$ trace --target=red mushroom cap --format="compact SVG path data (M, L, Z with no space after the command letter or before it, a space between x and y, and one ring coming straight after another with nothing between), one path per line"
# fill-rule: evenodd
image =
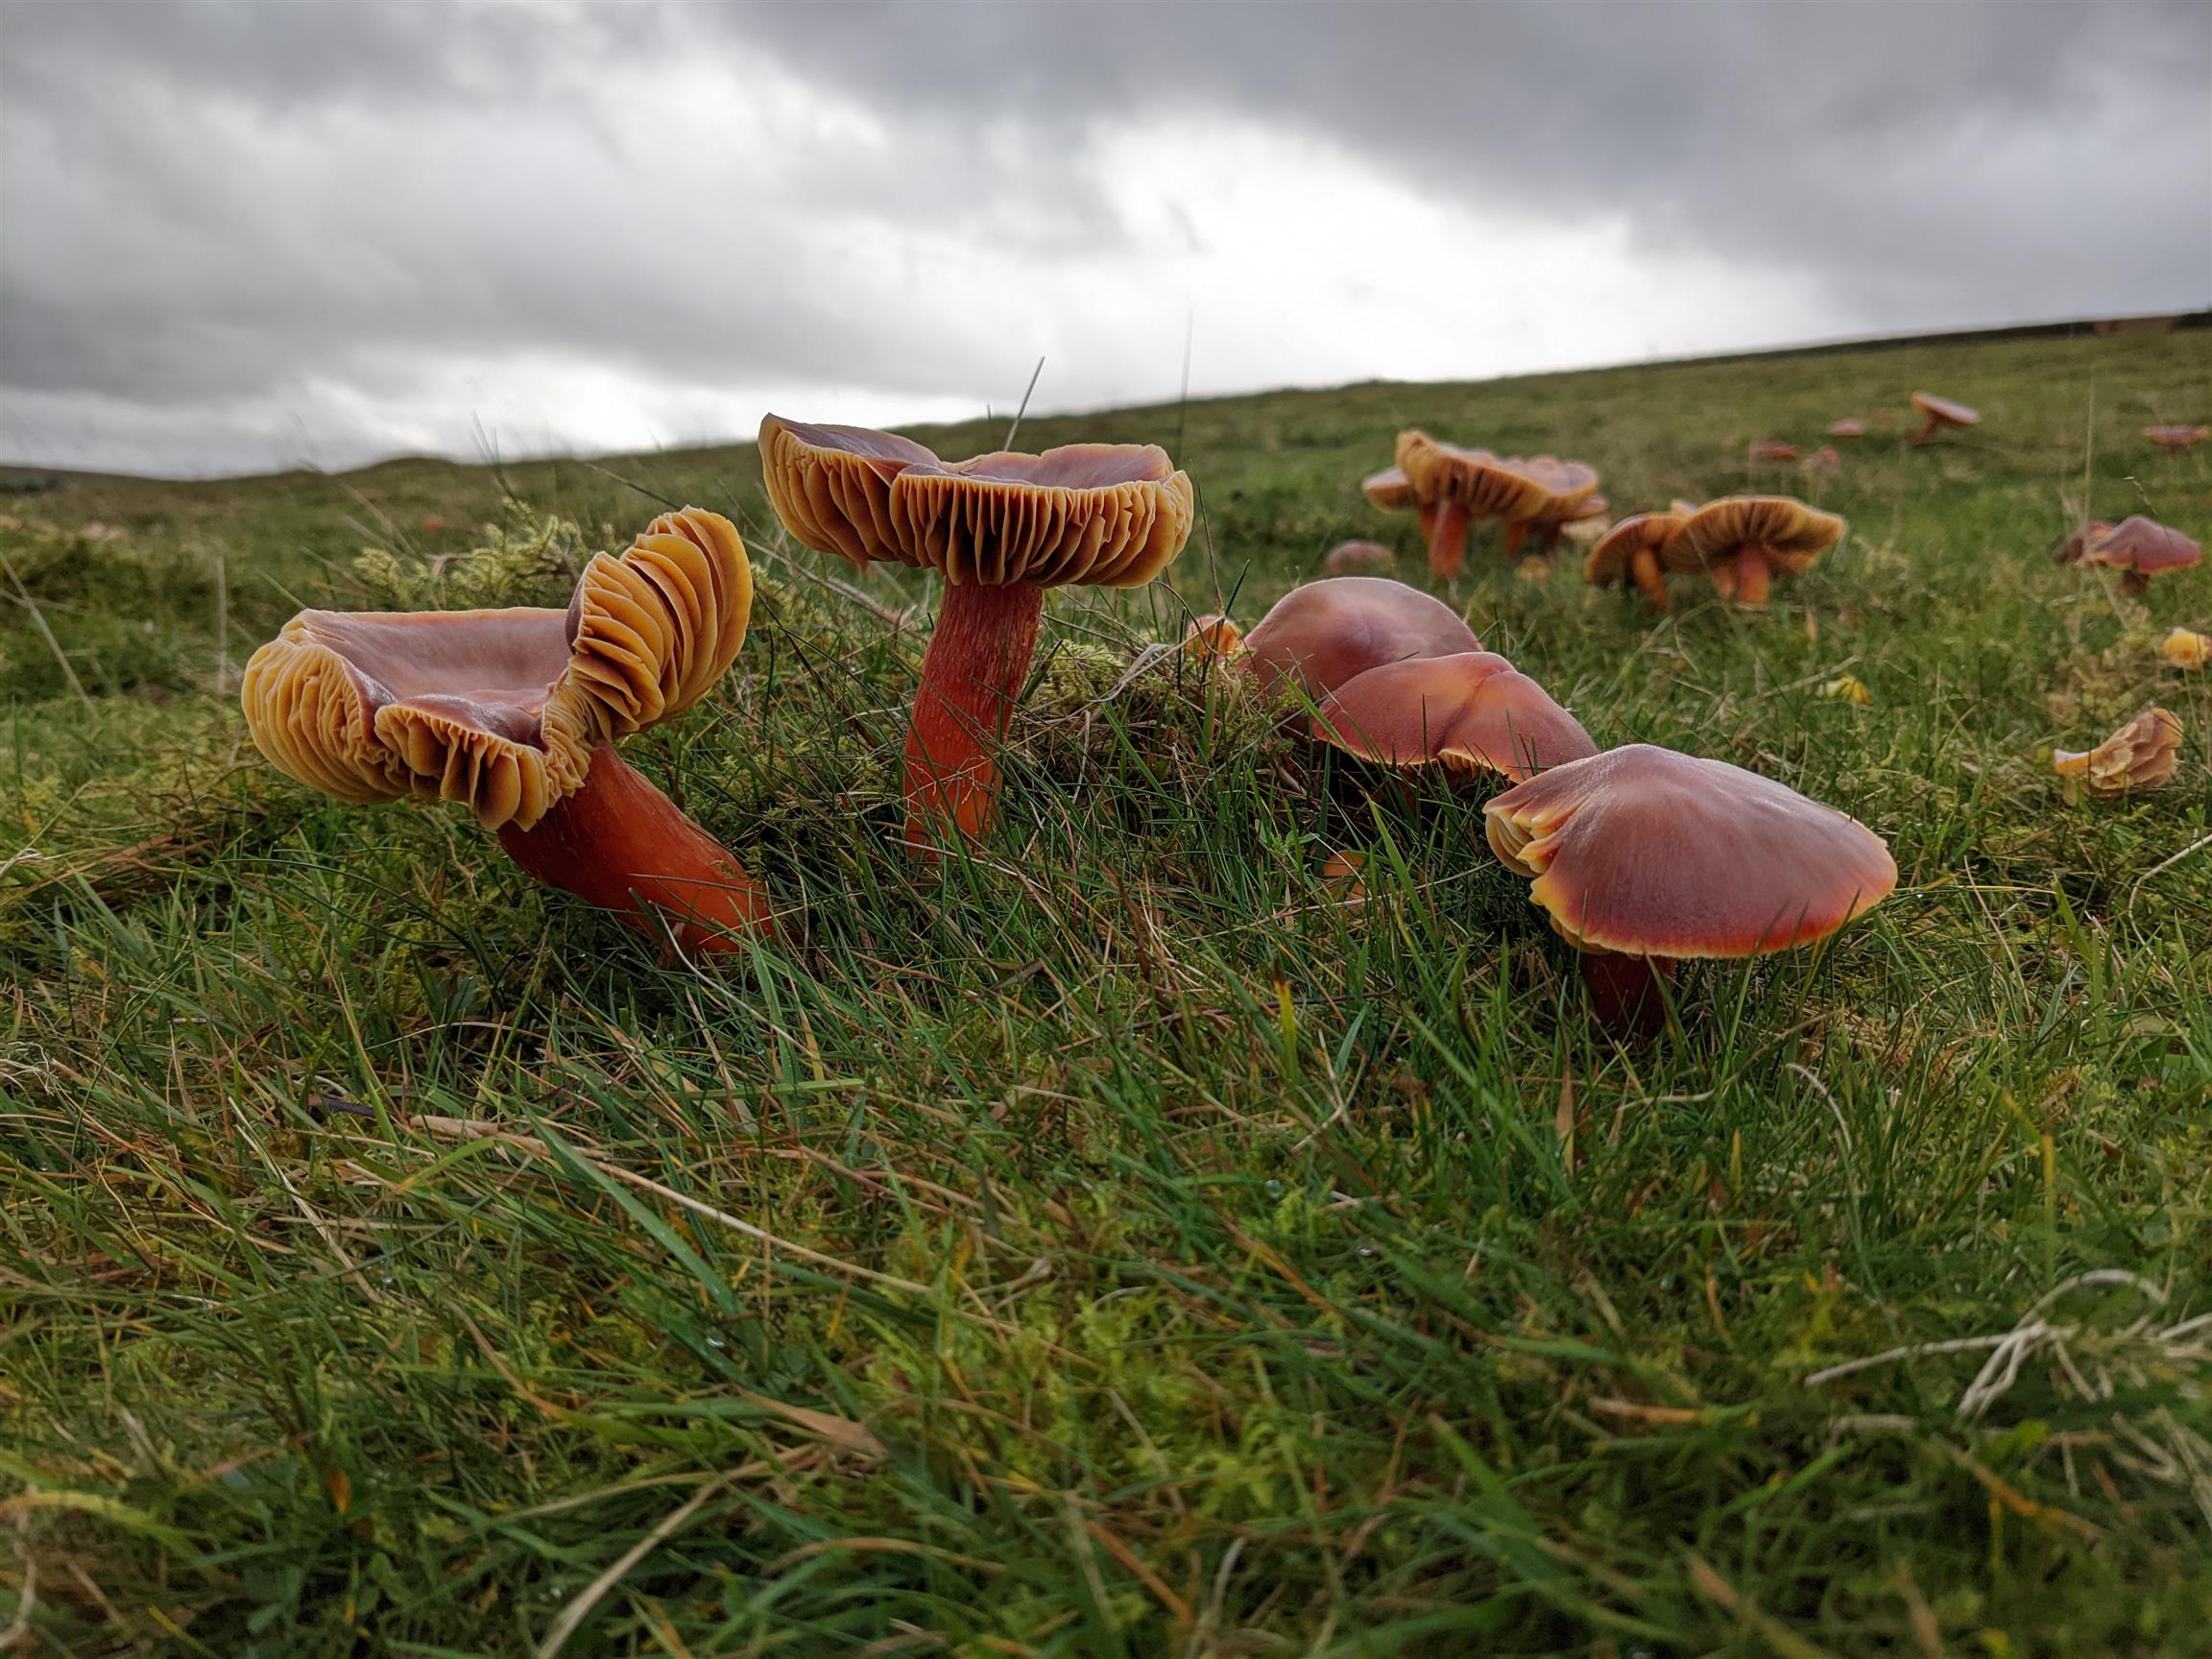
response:
M2203 555L2200 544L2179 532L2138 514L2100 535L2089 535L2080 562L2100 565L2143 575L2166 572L2198 565Z
M1598 749L1580 724L1531 679L1496 654L1478 651L1392 662L1353 677L1322 701L1311 727L1312 735L1365 760L1403 767L1441 764L1457 773L1495 773L1518 782L1545 767L1596 755Z
M1531 898L1576 949L1670 959L1747 957L1818 940L1872 906L1895 887L1897 869L1883 840L1847 815L1739 767L1647 745L1631 745L1547 770L1485 805L1490 845L1508 868L1532 879Z
M2144 437L2172 452L2177 453L2212 436L2212 426L2200 425L2154 425L2142 428Z
M1866 432L1866 424L1859 418L1844 418L1832 422L1826 429L1826 434L1832 438L1852 439L1863 437Z
M1286 678L1295 678L1316 700L1369 669L1404 660L1480 651L1480 642L1455 610L1435 598L1391 579L1342 576L1307 584L1285 595L1246 636L1243 665L1258 678L1262 692L1272 693Z
M1788 442L1771 438L1754 440L1747 446L1746 452L1747 458L1753 461L1785 462L1795 461L1799 456L1799 450Z
M1922 392L1915 392L1911 395L1911 402L1933 422L1939 425L1968 426L1978 423L1980 418L1977 410L1962 403Z

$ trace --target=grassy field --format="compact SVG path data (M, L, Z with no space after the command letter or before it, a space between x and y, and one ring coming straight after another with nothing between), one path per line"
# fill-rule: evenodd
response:
M928 614L925 584L829 569L778 534L749 448L483 469L424 462L202 485L94 480L2 500L0 639L0 1647L53 1654L1901 1655L2201 1655L2212 1647L2212 691L2157 658L2168 626L2212 627L2212 571L2159 582L2140 603L2047 554L2080 509L2212 529L2212 455L2153 451L2139 426L2208 414L2212 331L2152 339L2015 342L1255 397L1023 424L1023 445L1096 437L1168 444L1201 487L1202 528L1158 589L1053 599L995 844L926 884L897 849L896 757ZM1343 536L1414 541L1357 493L1400 427L1594 462L1618 510L1748 487L1743 443L1896 410L1811 497L1849 516L1848 542L1756 619L1688 602L1665 621L1572 579L1522 584L1479 538L1462 595L1477 631L1573 708L1601 744L1645 739L1736 760L1850 811L1891 840L1899 891L1822 950L1686 973L1681 1028L1624 1048L1592 1025L1573 959L1481 843L1478 796L1376 794L1176 658L1121 683L1135 653L1223 603L1248 624ZM687 974L605 917L529 884L459 810L339 807L276 776L244 738L236 666L300 605L562 594L581 550L625 541L665 500L719 508L746 529L763 593L739 667L709 705L627 751L805 915L795 944ZM2153 701L2181 715L2190 744L2173 786L2137 800L2068 801L2048 764ZM1984 410L1965 439L1907 450L1905 395L1923 385ZM1363 903L1322 878L1333 850L1365 852ZM981 424L917 434L961 455L1004 436Z

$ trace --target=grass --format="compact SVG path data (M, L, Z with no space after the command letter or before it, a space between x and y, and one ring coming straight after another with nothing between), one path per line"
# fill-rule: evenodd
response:
M10 501L0 633L0 954L9 969L0 1026L0 1634L47 1654L1957 1654L2201 1655L2212 1643L2212 892L2205 682L2158 661L2167 626L2212 624L2212 577L2192 571L2132 602L2045 555L2074 512L2212 526L2212 460L2151 451L2136 427L2203 414L2212 332L1657 367L1467 386L1373 386L1025 422L1022 440L1173 439L1203 492L1203 529L1159 589L1055 599L995 844L924 886L895 847L894 766L926 621L924 584L872 575L857 601L774 533L749 449L471 469L428 462L202 485L87 479ZM1685 974L1680 1030L1624 1048L1592 1026L1571 958L1481 844L1475 800L1431 785L1407 802L1283 736L1179 658L1119 685L1136 650L1223 601L1247 624L1341 536L1412 537L1357 494L1399 426L1597 463L1618 508L1744 487L1743 442L1893 409L1922 384L1984 409L1970 437L1912 451L1878 433L1815 496L1851 518L1849 541L1755 620L1693 603L1655 626L1622 596L1518 581L1479 544L1464 599L1478 631L1573 707L1601 743L1647 739L1740 761L1853 812L1892 841L1896 896L1821 950ZM754 637L715 701L629 751L805 915L798 943L686 974L606 918L529 885L459 812L332 805L278 778L243 739L234 666L300 603L361 603L507 522L499 580L556 588L567 546L517 542L507 499L614 541L665 498L719 508L746 526L763 586ZM2047 763L2156 700L2190 732L2175 784L2139 800L2067 801ZM1367 854L1358 906L1321 874L1336 849ZM921 434L958 454L997 442L982 425Z

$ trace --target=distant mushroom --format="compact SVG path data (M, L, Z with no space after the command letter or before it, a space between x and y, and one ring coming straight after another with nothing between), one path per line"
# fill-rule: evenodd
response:
M1320 580L1290 590L1246 636L1242 664L1264 695L1272 695L1287 681L1317 701L1355 676L1389 662L1481 650L1480 642L1452 607L1411 587L1384 578L1344 577Z
M2177 627L2170 632L2160 645L2160 654L2169 664L2187 670L2203 670L2212 661L2212 636Z
M1196 660L1213 658L1229 659L1243 651L1243 632L1230 617L1217 613L1208 613L1194 618L1180 643L1184 655Z
M1190 481L1157 445L1073 445L1035 454L998 451L950 465L910 440L856 427L793 423L770 415L761 423L760 455L770 501L782 522L803 544L862 565L879 561L935 569L945 577L939 618L925 658L903 759L908 842L923 852L952 837L978 838L995 823L999 776L996 754L1032 659L1046 588L1073 584L1135 589L1151 581L1181 552L1191 527L1194 503Z
M1416 429L1399 435L1396 461L1421 501L1435 507L1429 543L1431 575L1441 582L1455 580L1462 567L1468 527L1475 518L1499 518L1505 523L1505 553L1516 558L1527 526L1561 492L1521 464L1479 449L1468 449L1437 441ZM1592 472L1584 495L1596 490L1597 477Z
M1458 776L1490 773L1517 782L1545 767L1589 757L1599 752L1584 729L1533 680L1494 653L1478 651L1396 661L1371 669L1343 683L1322 701L1311 725L1311 735L1366 761L1407 769L1438 765Z
M1577 463L1549 463L1561 470L1555 475L1565 485L1528 524L1527 546L1537 556L1522 560L1518 574L1533 579L1549 574L1550 562L1566 539L1587 546L1602 536L1607 526L1605 518L1609 504L1605 496L1594 493L1596 473ZM1528 464L1549 483L1554 480L1543 470L1544 462ZM1580 473L1589 472L1592 490L1582 490Z
M2106 528L2093 521L2061 546L2060 559L2081 564L2104 565L2123 572L2118 588L2125 593L2139 596L2148 590L2149 578L2199 565L2203 554L2200 543L2181 533L2140 515L2124 519L2118 526Z
M1980 418L1978 411L1964 404L1922 392L1913 392L1910 400L1925 419L1925 425L1908 441L1916 445L1926 442L1942 430L1965 428L1977 424Z
M2092 750L2083 752L2054 751L2054 769L2063 778L2078 780L2097 794L2116 795L2160 787L2174 776L2184 733L2178 717L2162 708L2145 709Z
M2212 437L2212 425L2154 425L2142 428L2142 435L2170 453L2179 453L2199 443Z
M1864 437L1867 429L1864 421L1857 418L1844 418L1832 422L1826 429L1826 435L1834 439L1851 440Z
M1586 581L1597 587L1623 587L1632 583L1644 595L1648 609L1654 613L1667 612L1671 605L1665 583L1661 550L1688 518L1687 504L1677 504L1676 510L1635 515L1617 523L1592 550L1585 565Z
M1746 447L1746 458L1753 462L1786 463L1797 461L1800 453L1795 446L1782 440L1767 438L1752 441Z
M1801 465L1808 476L1818 478L1832 478L1841 470L1841 456L1838 449L1831 445L1823 445L1805 457Z
M1323 561L1324 569L1330 576L1358 574L1393 567L1396 563L1396 552L1379 542L1355 540L1338 543L1326 554Z
M753 587L743 542L727 518L687 508L656 519L619 558L601 553L587 565L567 608L401 613L301 612L250 660L242 684L243 708L256 745L285 774L341 801L373 804L413 795L464 803L528 874L691 949L716 952L775 930L768 897L736 860L614 751L616 740L678 715L704 696L730 667L746 635Z
M1683 958L1744 958L1818 941L1880 902L1896 885L1897 868L1883 840L1852 818L1770 780L1720 761L1637 743L1551 768L1492 799L1484 807L1490 846L1508 869L1532 880L1531 899L1577 951L1602 1019L1616 1026L1648 1022L1659 1004L1657 980L1671 978Z
M1721 595L1754 611L1767 607L1772 572L1802 573L1842 536L1844 520L1788 496L1728 496L1696 509L1657 550L1661 563L1670 570L1705 570Z

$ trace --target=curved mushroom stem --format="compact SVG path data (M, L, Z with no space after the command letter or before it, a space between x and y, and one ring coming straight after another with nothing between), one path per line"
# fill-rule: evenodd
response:
M1436 580L1449 582L1456 579L1462 566L1470 516L1467 504L1448 499L1435 503L1429 542L1431 573Z
M1606 1029L1624 1035L1653 1036L1665 1027L1668 1009L1666 986L1671 984L1678 965L1672 959L1606 953L1584 953L1580 959L1583 977L1599 1021Z
M1654 552L1645 547L1636 551L1631 557L1630 571L1635 584L1646 599L1648 610L1655 613L1663 613L1671 610L1671 601L1665 582L1663 569Z
M996 820L998 770L995 755L1033 656L1043 608L1044 588L1026 583L992 586L972 581L947 584L938 620L926 656L904 755L904 789L907 807L906 838L914 848L926 849L955 835L974 841L987 833Z
M585 783L526 830L510 824L497 831L501 846L533 878L614 912L637 930L660 937L664 925L679 946L690 950L718 952L735 950L747 936L775 937L773 907L765 890L729 853L607 744L595 750Z
M1771 571L1766 547L1755 543L1747 543L1739 552L1735 562L1737 601L1746 609L1763 610L1767 608L1769 596Z
M1924 443L1934 436L1940 428L1941 423L1931 415L1922 428L1909 438L1908 443L1911 445L1917 445Z

